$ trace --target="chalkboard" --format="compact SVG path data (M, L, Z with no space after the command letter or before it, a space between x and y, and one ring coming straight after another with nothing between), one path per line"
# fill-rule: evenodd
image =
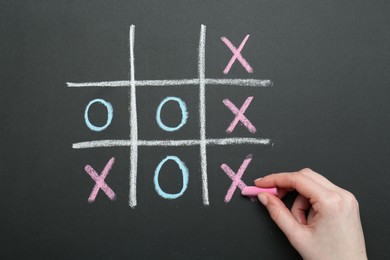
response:
M354 193L359 201L368 254L371 259L385 259L390 253L386 238L390 236L388 188L390 184L390 5L388 1L243 1L1 1L0 6L1 136L0 143L2 259L296 259L300 258L260 203L240 195L240 189L257 178L273 172L293 171L309 167ZM285 200L288 205L295 198L292 193Z

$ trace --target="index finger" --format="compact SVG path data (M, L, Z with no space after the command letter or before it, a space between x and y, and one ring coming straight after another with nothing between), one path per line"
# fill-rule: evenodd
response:
M327 196L329 190L324 186L316 182L307 176L299 172L295 172L291 173L284 173L272 174L264 177L259 180L256 180L255 185L259 187L267 188L268 187L276 187L289 190L289 189L293 189L305 197L311 199L318 200L319 198Z

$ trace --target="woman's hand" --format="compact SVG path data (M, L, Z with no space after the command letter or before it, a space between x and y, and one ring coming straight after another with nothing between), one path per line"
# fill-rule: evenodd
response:
M358 203L353 194L335 185L321 175L309 169L304 169L298 172L286 173L272 174L260 179L255 180L255 185L262 188L274 187L278 187L279 191L279 196L277 197L271 194L263 193L258 195L259 200L265 205L274 221L285 234L294 248L298 251L303 258L316 260L325 259L352 259L356 260L361 259L367 259L363 232L360 219ZM290 211L280 199L288 192L294 190L299 193Z

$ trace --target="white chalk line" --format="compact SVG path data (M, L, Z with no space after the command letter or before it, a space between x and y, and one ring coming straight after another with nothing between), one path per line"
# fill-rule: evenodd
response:
M273 86L273 82L271 80L251 79L232 79L210 78L204 78L204 84L220 86L220 85L231 86L238 86L261 87L269 87ZM136 87L151 86L161 87L164 86L184 86L199 85L201 80L197 78L195 79L186 79L164 80L135 80L134 83ZM77 88L88 87L131 87L131 81L122 80L124 81L112 81L90 82L82 82L78 83L72 82L67 82L67 87Z
M129 140L97 140L81 142L76 143L72 144L72 148L75 149L103 148L106 147L131 147L132 145L137 146L169 147L172 146L195 146L203 144L206 146L209 145L219 145L223 146L228 145L241 145L245 144L252 145L272 145L272 140L267 138L218 138L214 139L197 140L195 139L183 140L139 140L135 141Z
M136 95L135 72L134 44L135 26L131 24L129 32L129 47L130 55L129 59L130 65L130 88L129 93L130 99L129 110L130 118L129 122L130 128L130 139L134 141L130 143L130 160L129 193L129 206L133 208L137 205L136 191L137 183L137 176L138 154L138 147L137 143L138 139L138 133L137 112Z
M206 26L202 24L201 26L199 43L198 52L198 67L199 89L199 114L200 136L200 164L201 168L202 188L202 196L204 205L209 205L208 185L207 166L207 161L206 136L206 110L205 71L205 52L206 30Z

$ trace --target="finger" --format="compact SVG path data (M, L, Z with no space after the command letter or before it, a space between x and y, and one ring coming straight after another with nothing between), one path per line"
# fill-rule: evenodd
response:
M262 203L267 209L272 219L287 237L290 240L299 235L299 233L302 229L301 225L299 224L285 205L279 198L270 194L262 193L257 196Z
M284 173L272 174L264 177L259 180L256 180L256 186L267 188L268 187L276 187L286 189L292 189L296 190L305 197L313 200L312 203L319 200L321 198L327 197L329 190L323 185L316 182L310 178L300 172L293 173Z
M292 214L298 222L299 223L303 225L307 225L307 221L306 217L307 211L311 206L310 201L306 198L301 195L298 195L295 200L293 205L291 209L291 212Z
M305 168L299 171L299 172L315 181L320 184L324 186L329 189L331 189L340 188L334 184L325 177L314 171L308 168Z
M277 197L281 199L284 198L285 195L289 192L294 191L294 189L289 188L291 189L278 188L278 193ZM258 185L257 186L258 180L262 179L260 178L259 178L254 181L255 186L262 187Z
M264 177L261 177L254 180L254 184L259 187L267 188L270 187L276 187L271 185L273 185L271 181L269 180L270 176L286 174L295 174L299 172L279 172L281 173L276 173L270 174ZM290 191L294 191L295 189L290 187L285 189L287 192ZM266 178L266 180L265 181L262 179ZM280 187L279 187L277 188L282 188Z

